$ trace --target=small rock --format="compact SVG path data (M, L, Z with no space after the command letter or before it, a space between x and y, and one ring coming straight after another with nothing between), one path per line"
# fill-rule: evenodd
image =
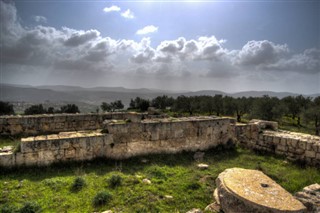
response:
M198 168L203 170L208 169L209 165L205 164L201 164L203 163L197 165Z
M195 161L202 161L204 157L205 153L203 152L196 152L193 157Z
M198 209L194 208L192 209L185 213L203 213L201 209Z
M215 202L210 204L205 208L205 211L212 212L220 212L221 210L221 209L220 205Z
M146 184L151 184L151 181L148 179L143 179L142 182Z
M169 199L173 199L173 196L169 195L165 195L165 198Z
M142 163L146 163L150 161L149 160L144 158L144 159L141 160Z
M110 210L105 210L107 211L103 211L102 213L114 213Z
M318 184L313 184L306 187L304 187L302 191L296 193L295 195L296 199L297 199L304 204L307 208L307 212L320 212L320 185Z

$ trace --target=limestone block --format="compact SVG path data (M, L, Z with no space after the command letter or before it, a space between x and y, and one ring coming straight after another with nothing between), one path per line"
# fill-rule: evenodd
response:
M277 145L280 144L280 138L276 136L274 137L273 138L273 143Z
M281 138L280 141L280 145L282 146L286 146L287 144L287 138Z
M7 152L3 153L0 153L0 166L6 167L10 167L14 165L14 157L12 152Z
M184 130L182 129L176 129L174 132L174 138L182 138L184 135Z
M15 125L20 124L21 119L18 117L10 117L7 119L7 123L11 125Z
M310 150L309 151L313 150L313 145L314 143L307 141L306 146L306 150Z
M286 151L288 150L288 146L284 146L286 145L282 146L284 145L279 145L275 148L279 151L287 152Z
M24 154L22 153L15 153L14 156L14 162L16 166L20 166L24 164L25 162Z
M35 165L38 163L38 159L39 159L38 153L25 153L24 155L23 153L24 160L24 164L28 166Z
M312 151L306 151L305 154L306 157L311 158L315 158L316 156L316 152Z
M75 158L75 155L76 153L74 148L71 147L65 150L65 158L71 159L69 158Z
M227 169L223 172L219 174L218 178L216 179L217 191L215 196L218 203L220 203L222 210L229 213L248 212L271 213L281 213L285 212L290 213L301 213L305 212L306 208L301 202L297 200L289 193L274 181L260 171L237 168L230 169Z
M310 213L316 212L320 212L320 185L316 183L317 184L314 184L304 187L302 191L296 193L295 196L295 197L303 203L307 208L307 212Z
M40 164L41 165L48 165L50 161L51 162L55 160L54 153L51 151L39 151L38 154L38 161Z
M298 144L298 147L301 149L306 150L306 148L307 142L302 140L300 140Z
M320 160L320 153L317 153L316 155L316 159L319 160Z

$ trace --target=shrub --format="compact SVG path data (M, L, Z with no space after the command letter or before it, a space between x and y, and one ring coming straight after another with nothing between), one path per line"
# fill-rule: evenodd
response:
M196 190L202 187L201 186L199 183L191 183L189 184L188 184L186 188L189 190Z
M0 213L14 213L18 212L18 210L16 206L6 204L0 209Z
M78 178L75 178L71 188L72 191L80 191L86 184L85 180L81 177L76 177Z
M19 210L19 213L38 213L42 211L41 208L41 206L35 202L26 202L23 207Z
M106 204L111 201L112 197L112 196L109 192L103 191L98 193L97 193L93 200L93 205L97 207L100 206L102 206Z
M109 186L112 188L114 188L121 185L122 181L122 177L118 175L112 175L112 176L109 180Z
M14 114L14 112L13 105L8 102L6 102L0 101L0 115L7 115Z

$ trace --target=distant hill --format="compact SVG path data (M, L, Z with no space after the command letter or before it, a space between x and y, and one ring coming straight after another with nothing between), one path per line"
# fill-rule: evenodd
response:
M56 85L52 86L35 86L23 85L3 84L1 87L1 100L13 102L25 102L38 103L49 102L53 103L58 102L72 102L83 103L97 106L101 104L101 102L110 102L116 100L122 100L127 107L131 101L129 100L138 96L147 99L151 99L161 95L167 95L175 98L180 95L191 96L207 95L212 96L219 94L220 95L226 95L234 97L262 97L263 95L267 95L282 98L288 96L296 96L300 94L285 92L259 91L246 91L234 93L226 93L221 91L211 90L206 90L191 92L185 92L150 89L143 88L139 89L130 89L122 87L101 87L87 88L75 86ZM319 94L305 95L304 96L314 97L320 96L320 92Z

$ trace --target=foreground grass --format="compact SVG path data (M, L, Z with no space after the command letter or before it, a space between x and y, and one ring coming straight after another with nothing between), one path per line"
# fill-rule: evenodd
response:
M155 155L144 157L138 157L123 161L96 160L89 162L63 164L42 168L22 168L11 170L0 169L0 210L6 208L19 209L27 202L32 202L41 207L43 212L91 212L111 209L115 212L185 212L193 208L199 208L204 209L208 204L213 202L212 194L215 187L215 180L219 173L227 168L236 167L259 169L263 171L291 193L301 190L305 186L313 183L320 182L320 172L317 168L302 167L287 162L282 158L272 155L261 155L239 148L233 151L211 150L207 151L203 163L209 164L209 170L197 170L197 163L193 159L193 153L183 153L175 155ZM109 194L108 200L100 205L94 205L95 196L100 192ZM152 183L147 185L141 181L147 177ZM142 163L141 159L147 159L148 163ZM77 182L77 190L73 189ZM165 197L171 195L172 198Z

